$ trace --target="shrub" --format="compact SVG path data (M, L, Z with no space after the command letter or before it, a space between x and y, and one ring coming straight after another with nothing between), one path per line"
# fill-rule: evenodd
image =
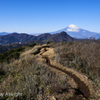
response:
M20 52L24 50L26 48L24 47L20 47L14 50L17 52Z
M35 43L32 44L27 46L29 47L33 47L37 44Z
M47 44L53 43L53 41L48 41Z
M20 53L16 52L13 53L9 55L3 59L3 63L5 61L9 63L10 63L11 59L18 59L20 55Z
M9 55L14 52L16 51L13 49L10 50L6 51L8 52L3 53L4 58L5 57Z
M67 76L65 75L56 75L57 73L55 74L54 72L50 71L49 67L47 67L43 65L40 62L40 64L36 61L34 56L31 56L29 60L29 55L28 58L24 58L15 63L12 63L6 66L6 71L4 67L3 70L7 73L5 74L9 76L5 79L5 84L2 84L2 89L0 91L1 92L5 91L10 93L13 92L11 93L16 93L18 92L24 94L20 97L16 97L16 100L19 100L18 98L20 98L20 100L25 100L25 99L28 100L37 100L37 98L41 96L41 97L44 96L42 97L49 95L49 94L54 92L55 93L59 93L59 91L64 89L66 87L70 85L65 81L67 80ZM60 86L60 88L56 88L57 82ZM7 98L11 99L12 98L8 97ZM5 97L2 97L3 100Z
M12 59L18 59L20 55L20 53L18 53L22 51L26 48L24 47L20 47L16 49L13 49L9 50L4 53L1 54L0 52L0 61L1 63L6 61L7 62L9 63L11 60Z
M70 68L74 68L88 75L88 77L92 79L93 80L95 80L95 77L96 77L99 78L100 80L99 76L100 78L99 74L100 62L100 43L99 43L95 41L87 40L88 41L78 42L70 42L63 45L58 46L60 47L55 48L56 57L57 61L65 66ZM94 77L92 76L96 76Z

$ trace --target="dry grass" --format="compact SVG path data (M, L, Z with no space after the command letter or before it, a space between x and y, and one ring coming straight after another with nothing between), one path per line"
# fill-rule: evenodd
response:
M35 52L40 48L43 46L40 45L35 45L37 46L33 46L35 47L27 50L26 48L26 51L21 54L20 57L21 58L27 55L31 55Z
M41 55L43 55L47 56L51 59L53 59L54 55L55 57L54 50L53 48L46 48L47 51Z
M90 90L92 94L96 95L96 100L99 100L100 98L99 93L100 95L100 86L99 82L100 76L99 72L100 64L100 44L96 42L90 41L86 41L84 42L76 42L71 44L69 43L62 44L55 48L56 57L55 58L56 62L57 62L66 67L67 67L67 69L71 68L72 72L76 73L78 77L79 76L90 88ZM77 70L80 74L84 73L82 74L84 75L80 75L74 71ZM93 87L92 89L94 82L96 86L97 85L94 89ZM92 80L93 82L90 81L89 83L88 78ZM98 88L96 91L95 88L98 87ZM75 70L72 70L73 69Z
M15 100L35 100L39 98L40 97L45 97L45 98L49 95L54 95L58 97L61 97L62 94L58 94L59 90L60 89L67 87L65 88L72 88L70 87L71 85L73 80L70 80L69 76L68 76L65 74L58 73L58 74L51 70L50 69L49 67L43 64L39 61L35 60L38 58L36 56L31 53L35 52L42 46L36 46L30 50L26 50L25 52L21 54L20 58L17 60L12 60L14 61L8 64L5 63L0 65L0 68L6 73L4 79L2 76L2 81L0 81L0 93L19 93L17 92L24 94L20 97L10 97L12 96L5 97L5 96L1 98L4 99L6 98L10 100L12 99L13 100L17 99ZM72 93L74 92L70 91L67 93L68 92L64 92L62 93L66 93L67 98L74 94ZM60 88L56 88L57 83L60 87ZM55 87L55 89L53 88L51 87Z
M50 60L50 63L55 66L56 66L61 69L66 70L66 71L71 73L75 75L76 76L88 86L91 94L91 97L95 96L94 95L93 96L94 92L92 84L92 81L88 80L88 77L85 75L76 71L74 70L76 69L67 68L61 65L60 63L53 59L54 57L55 59L56 54L55 56L54 49L53 48L49 48L48 50L47 48L47 52L43 53L43 56L48 56ZM76 85L73 81L72 86L76 86ZM43 51L43 50L42 49L42 51ZM74 84L73 85L73 83L74 83Z
M48 95L50 95L50 97L54 96L60 99L61 100L73 96L74 91L69 89L68 92L63 92L60 94L59 95L59 90L61 90L66 87L67 89L70 88L76 88L78 87L74 80L66 74L59 70L59 71L54 68L51 68L45 64L46 60L41 56L48 56L52 65L56 66L61 69L65 71L69 72L76 76L88 86L92 97L93 96L96 94L98 94L95 96L99 97L99 89L94 85L91 84L93 84L84 73L82 75L82 72L71 68L68 68L69 66L66 68L66 64L65 64L66 59L64 58L68 57L67 58L69 57L68 61L73 59L73 53L77 55L79 54L80 56L80 52L76 50L82 50L82 51L84 55L81 55L81 59L82 57L83 59L85 54L88 59L88 56L92 58L93 56L93 60L97 60L98 59L94 57L95 55L95 50L91 51L93 52L93 55L89 55L91 54L90 52L87 56L87 53L83 50L89 47L86 45L81 49L80 49L82 44L80 43L79 42L79 46L74 44L72 45L66 44L61 46L60 44L58 48L57 45L54 52L54 48L46 48L46 49L41 47L44 47L40 45L36 46L33 47L35 48L26 48L25 52L21 53L20 58L17 60L12 60L14 61L8 64L4 63L0 65L0 69L2 69L6 74L0 80L0 88L1 88L0 92L19 92L23 93L23 96L19 98L22 100L31 100L31 99L35 100L41 98L47 98ZM39 54L35 55L33 54L39 50L40 49L38 48L42 48L41 50ZM95 43L94 42L93 47L91 43L91 45L89 48L91 47L92 49L95 45ZM95 94L93 89L94 89L95 87L97 91L96 92ZM13 97L7 97L10 99L15 100L11 98ZM86 52L89 50L93 50L91 49L87 49ZM73 50L74 46L76 48ZM18 100L18 98L16 98L14 99ZM66 57L66 53L67 51L67 56ZM96 51L97 52L98 52L97 48ZM61 62L61 61L65 63L61 63ZM69 53L71 56L68 55ZM97 65L100 63L98 62L99 63L95 65ZM89 58L88 61L90 61ZM97 100L99 100L98 97ZM45 46L47 45L43 45ZM91 100L93 100L92 98ZM41 54L43 55L40 55Z

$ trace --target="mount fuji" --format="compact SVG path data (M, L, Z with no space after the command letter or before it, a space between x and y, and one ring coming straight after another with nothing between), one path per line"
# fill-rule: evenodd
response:
M87 38L94 37L97 39L100 38L100 33L92 32L91 32L87 30L82 29L77 26L73 24L69 25L69 26L65 28L54 32L50 32L50 34L54 34L59 33L63 31L64 31L69 35L72 37L79 39L83 39Z
M100 33L93 32L80 28L77 26L73 24L70 24L70 25L63 29L53 32L49 32L47 33L53 34L60 33L64 31L65 32L72 37L78 39L84 39L92 37L96 37L94 38L96 39L100 38ZM0 36L5 35L11 34L11 33L5 32L0 32ZM35 33L31 34L27 33L27 34L32 35L39 36L37 35L43 34L45 33ZM18 32L13 32L13 33L17 33Z

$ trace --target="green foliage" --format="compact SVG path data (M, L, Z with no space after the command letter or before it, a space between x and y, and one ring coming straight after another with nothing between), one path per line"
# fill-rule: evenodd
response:
M14 52L16 51L13 49L12 49L8 51L4 53L3 54L4 58L5 57L9 55Z
M67 43L68 42L62 42L61 45L63 45Z
M35 43L32 44L27 46L29 47L33 47L37 44Z
M53 41L48 41L47 44L53 43Z
M75 43L73 42L68 42L67 41L68 45L73 45Z
M3 58L5 58L1 60L4 62L5 62L5 61L9 63L11 59L18 59L20 55L20 53L16 52L14 52L6 56L4 54Z
M65 41L60 44L62 45L66 45L64 44L72 45L75 43L73 42L67 42Z
M20 52L24 50L26 48L24 47L20 47L14 50L17 52Z
M7 62L9 63L11 60L12 59L18 59L20 55L20 53L18 53L22 51L26 48L24 47L18 47L20 48L8 50L7 52L1 54L0 52L0 61L1 63L6 61Z
M43 48L49 48L51 46L46 45L44 46L41 47Z

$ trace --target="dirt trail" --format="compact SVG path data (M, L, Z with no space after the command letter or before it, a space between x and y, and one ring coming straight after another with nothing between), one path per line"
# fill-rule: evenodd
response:
M43 53L45 53L47 51L45 47L44 49L45 50L41 52L41 49L39 49L38 53L43 57L45 58L47 66L48 64L49 66L61 71L67 74L72 77L78 86L78 88L74 90L77 92L74 94L74 96L67 100L91 100L89 99L90 95L90 91L89 88L85 83L85 82L81 80L78 76L71 72L58 67L59 66L56 66L52 64L51 65L50 59L47 55L43 55ZM83 99L84 98L86 99Z
M78 78L80 77L78 77L74 74L73 74L70 72L57 67L57 66L52 65L50 62L49 58L46 56L44 56L46 60L46 64L47 64L51 67L56 68L56 69L61 71L67 74L73 78L78 85L78 89L77 87L76 92L77 92L74 97L73 97L68 100L82 100L83 97L88 100L89 96L90 96L90 92L88 88L88 86L86 86L86 84L82 81ZM80 97L80 95L81 95L81 96Z

